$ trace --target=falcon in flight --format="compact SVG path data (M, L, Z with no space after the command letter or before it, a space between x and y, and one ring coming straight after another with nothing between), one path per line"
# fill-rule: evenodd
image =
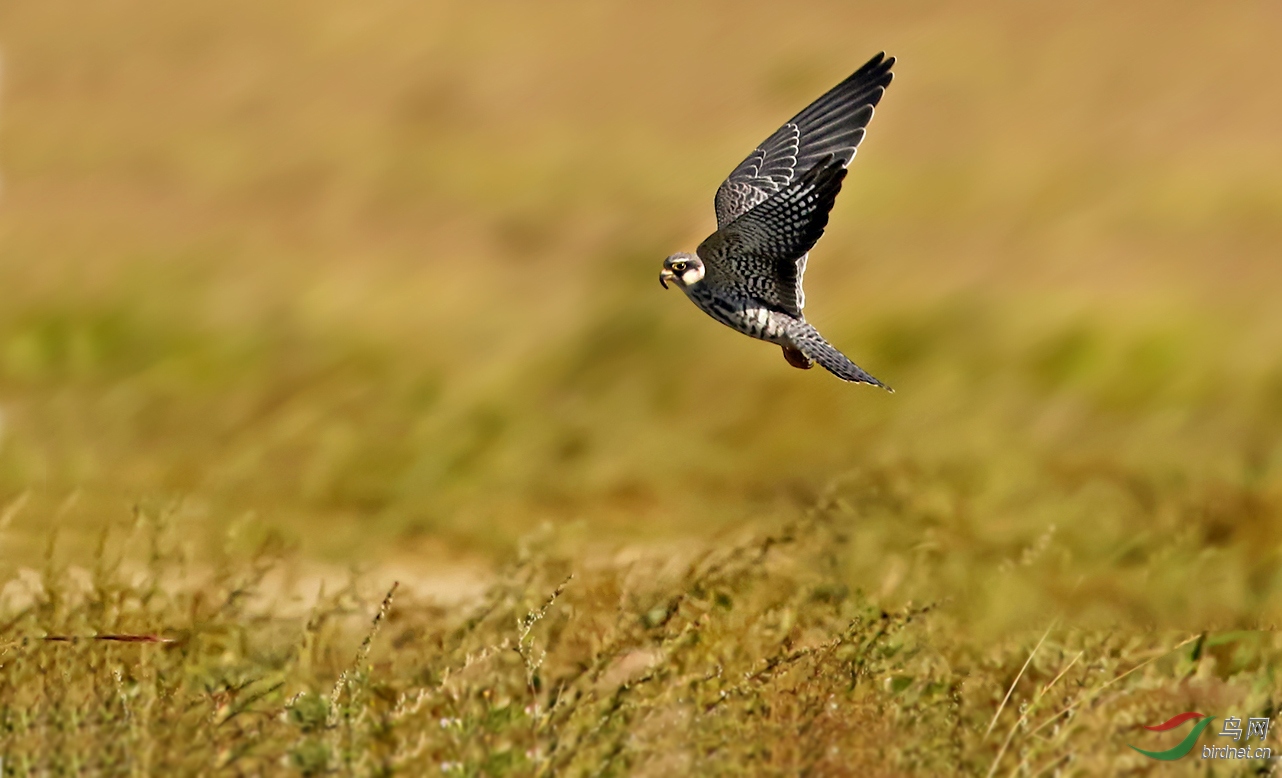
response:
M894 60L881 53L784 124L743 160L720 186L714 198L718 230L701 243L694 254L676 253L664 260L659 280L665 289L673 282L702 310L716 320L751 337L780 345L789 365L808 370L815 362L845 381L887 387L828 343L803 316L805 299L802 284L808 253L821 237L840 187L876 107L891 81Z

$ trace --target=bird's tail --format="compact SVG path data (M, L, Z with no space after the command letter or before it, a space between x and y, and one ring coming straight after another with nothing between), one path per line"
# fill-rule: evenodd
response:
M825 340L813 326L804 322L798 322L788 333L795 347L824 368L844 381L869 384L880 387L894 393L892 389L865 371Z

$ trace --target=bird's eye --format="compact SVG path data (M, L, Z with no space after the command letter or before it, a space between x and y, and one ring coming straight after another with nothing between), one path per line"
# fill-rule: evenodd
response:
M684 262L677 262L672 265L674 271L678 273L682 273L686 270L687 264Z

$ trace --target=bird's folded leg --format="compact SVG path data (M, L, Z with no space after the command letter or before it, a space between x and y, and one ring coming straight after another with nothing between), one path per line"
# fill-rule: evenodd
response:
M811 369L815 363L801 351L788 345L782 346L783 354L786 360L791 366L801 369Z

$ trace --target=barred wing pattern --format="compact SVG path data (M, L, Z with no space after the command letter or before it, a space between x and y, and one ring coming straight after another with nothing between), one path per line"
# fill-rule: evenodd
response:
M697 254L704 262L709 275L772 308L800 319L804 299L801 292L801 274L804 269L804 256L821 237L846 173L847 160L835 154L830 154L820 160L796 182L765 200L717 231L698 247Z
M886 58L883 52L875 56L850 76L811 104L777 130L740 163L719 188L714 199L719 229L792 183L799 174L808 170L831 153L841 160L842 167L849 165L865 133L865 129L893 76L891 71L895 58Z

